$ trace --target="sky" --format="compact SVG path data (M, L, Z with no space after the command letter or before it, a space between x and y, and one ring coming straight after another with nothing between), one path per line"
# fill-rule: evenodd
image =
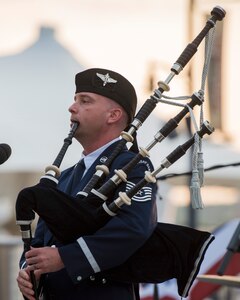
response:
M0 51L1 54L7 54L16 52L24 48L37 36L38 26L42 24L53 26L58 28L58 36L61 41L66 44L79 59L83 59L90 64L104 60L108 63L109 56L113 56L115 48L121 47L122 54L122 58L121 62L125 60L126 54L129 56L134 52L135 60L141 56L142 51L136 52L136 48L130 46L134 43L142 47L140 50L145 49L151 53L154 53L154 41L147 38L155 27L156 39L162 39L164 45L164 39L168 33L161 28L162 24L170 25L172 21L177 22L176 16L174 14L174 21L169 18L169 10L183 7L180 1L171 1L167 7L163 5L164 1L157 1L153 0L147 1L126 1L110 0L96 1L92 0L86 1L53 1L16 1L0 1L1 5L1 24L5 24L0 33L2 43ZM173 37L178 41L180 36Z

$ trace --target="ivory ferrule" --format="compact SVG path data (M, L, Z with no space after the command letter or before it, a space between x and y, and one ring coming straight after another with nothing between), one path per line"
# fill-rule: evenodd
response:
M17 219L16 224L21 226L22 225L26 225L24 226L30 225L32 225L30 224L34 221L32 220L18 220Z
M159 81L158 83L158 87L164 91L169 91L170 89L169 85L165 82L163 81Z
M30 230L24 231L21 230L20 233L21 231L22 239L30 239L31 237L31 231Z
M117 170L114 170L115 174L116 175L113 175L111 179L116 185L122 182L122 181L125 182L127 181L127 174L121 169Z
M147 182L152 183L150 182L155 183L156 181L155 175L154 177L153 174L151 172L147 171L146 170L144 178Z
M99 177L103 176L101 175L103 174L107 176L109 173L109 168L105 165L98 165L96 166L96 170L97 170L95 174Z
M107 199L107 197L101 193L96 190L97 189L93 189L92 188L91 193L95 195L104 201L108 200Z
M113 202L120 208L123 204L130 205L131 205L131 200L125 192L119 192L119 197Z
M77 197L79 195L81 195L85 197L89 196L88 195L88 193L83 191L81 191L77 193Z
M140 153L142 157L150 157L150 155L148 151L146 151L148 150L142 147L139 147L139 153Z
M46 176L48 174L55 177L59 177L61 173L60 169L56 166L54 165L49 165L51 166L47 166L45 169Z
M109 215L113 217L114 216L116 216L116 213L115 213L110 210L106 204L106 202L104 202L102 206L105 212Z
M123 131L121 134L121 137L128 142L133 142L134 139L132 135L127 132Z

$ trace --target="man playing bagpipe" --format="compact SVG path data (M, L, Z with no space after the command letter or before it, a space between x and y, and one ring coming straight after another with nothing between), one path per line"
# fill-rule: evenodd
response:
M17 278L19 288L25 298L32 300L36 299L30 277L30 272L34 271L35 279L40 280L41 294L42 299L73 300L78 299L91 300L99 299L130 300L139 299L137 279L131 277L132 271L139 274L146 273L146 282L159 282L175 277L178 281L179 294L185 298L199 269L205 252L212 238L210 234L181 226L157 223L156 204L155 196L157 187L155 183L149 183L140 190L132 199L130 206L123 205L117 214L93 234L79 235L74 242L64 243L54 236L42 218L39 219L34 238L31 243L32 249L23 254L20 264L21 269ZM57 188L64 193L74 198L88 184L95 172L97 166L105 162L114 150L120 139L121 133L132 121L135 114L137 103L137 98L135 90L131 83L123 76L113 71L104 69L94 68L78 73L75 78L76 88L74 102L70 107L71 121L80 123L74 136L83 148L82 157L76 165L62 172ZM127 175L127 181L120 184L109 198L113 200L117 198L120 192L127 191L144 177L145 171L153 171L152 162L147 158L142 158ZM136 154L125 146L115 158L110 166L105 182L114 175L114 170L121 170ZM161 249L151 257L151 252L141 259L142 247L151 242L153 249L156 241L151 238L156 231L157 235ZM149 262L158 269L145 271L141 266ZM116 274L119 270L125 275L120 281ZM156 279L152 279L151 273L157 272ZM61 214L57 206L55 214ZM125 265L126 262L131 262L130 267ZM104 182L99 181L98 188ZM69 221L65 219L63 223Z
M62 246L52 236L43 221L39 221L32 244L34 248L25 254L26 258L25 264L32 266L24 269L24 261L17 280L21 291L27 298L34 299L28 274L28 268L34 268L37 279L42 274L46 274L43 285L44 295L50 299L134 299L134 288L133 284L110 281L104 282L104 278L94 279L94 274L113 267L122 263L146 241L156 227L155 186L151 184L143 189L143 193L133 198L132 207L123 207L120 214L110 220L106 225L91 236L82 236L73 243ZM76 93L74 99L74 103L70 106L71 120L79 122L75 137L83 147L83 158L85 166L85 172L82 178L78 177L75 183L71 183L75 167L70 168L62 173L58 186L59 189L74 196L78 192L83 189L95 172L95 167L109 156L118 140L121 133L132 120L136 110L137 100L135 91L130 82L118 73L101 69L90 69L76 75ZM143 177L145 171L152 168L151 162L147 159L137 165L128 176L129 185L133 184ZM114 161L111 167L111 175L113 170L121 168L135 155L125 148ZM120 189L125 190L127 184L123 184Z

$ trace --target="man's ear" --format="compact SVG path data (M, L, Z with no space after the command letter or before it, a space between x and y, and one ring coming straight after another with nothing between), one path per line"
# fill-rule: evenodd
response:
M121 109L119 108L112 108L109 113L108 123L109 121L109 123L113 123L117 121L121 118L123 113Z

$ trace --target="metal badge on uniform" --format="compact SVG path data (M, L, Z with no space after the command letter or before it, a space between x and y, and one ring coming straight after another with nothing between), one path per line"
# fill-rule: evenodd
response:
M103 86L104 86L108 83L117 83L117 80L114 79L110 77L109 73L108 73L105 75L98 73L95 74L103 81Z
M106 162L108 158L105 156L104 156L100 158L100 162L103 163L105 163Z
M140 191L139 190L137 194L132 197L132 200L139 202L143 202L150 201L152 196L152 189L151 187L145 186ZM126 185L126 191L130 190L135 184L131 182L128 181Z

